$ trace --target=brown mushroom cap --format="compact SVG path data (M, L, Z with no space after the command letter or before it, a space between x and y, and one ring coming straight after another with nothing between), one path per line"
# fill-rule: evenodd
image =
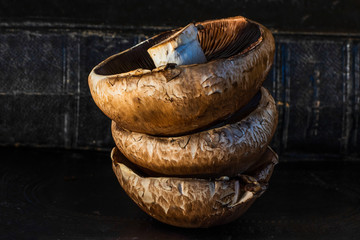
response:
M169 65L156 68L146 50L169 36L176 30L163 33L143 42L132 48L110 57L95 67L91 72L88 80L91 93L96 104L107 116L116 122L122 127L132 131L156 135L171 136L183 134L212 124L217 121L225 118L247 104L260 88L273 62L274 50L274 40L270 31L260 24L254 22L243 17L234 17L197 23L199 41L208 61L208 63L176 66Z
M158 137L140 133L132 132L123 129L115 122L112 123L112 134L115 142L120 151L132 162L142 167L163 175L180 176L180 175L199 176L232 176L245 171L255 164L266 149L270 142L275 132L277 124L278 116L274 100L270 94L265 88L261 88L260 100L255 109L246 116L240 120L236 116L227 120L228 124L222 126L218 126L199 132L187 135L174 137Z
M213 180L205 179L188 178L166 177L150 177L136 171L136 168L130 168L126 159L117 148L114 148L111 154L113 165L113 169L117 177L120 184L133 201L144 211L151 216L162 222L175 226L192 228L201 227L208 227L227 223L234 220L244 213L251 205L266 189L275 164L278 162L277 156L272 150L268 149L263 156L261 160L262 164L257 169L252 171L252 175L240 175L233 179L222 180L218 179Z

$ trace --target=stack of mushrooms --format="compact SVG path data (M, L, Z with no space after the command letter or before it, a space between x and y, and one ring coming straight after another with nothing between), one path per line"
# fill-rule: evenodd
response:
M119 182L125 191L141 209L158 220L171 225L183 227L207 227L226 223L236 219L247 210L250 206L266 189L275 164L278 160L276 153L268 146L274 134L277 124L277 112L274 100L262 84L272 65L274 54L274 40L270 31L260 24L240 16L231 18L189 24L185 27L161 33L127 50L108 58L95 67L89 75L89 85L93 99L97 105L112 121L112 133L116 146L111 153L113 168Z

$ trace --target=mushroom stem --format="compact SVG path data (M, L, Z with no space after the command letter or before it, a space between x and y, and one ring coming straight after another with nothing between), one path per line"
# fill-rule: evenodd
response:
M156 67L160 67L169 63L174 63L178 65L184 65L204 63L206 62L206 58L204 53L197 38L197 29L194 24L191 23L174 34L172 36L157 44L147 50L153 61Z

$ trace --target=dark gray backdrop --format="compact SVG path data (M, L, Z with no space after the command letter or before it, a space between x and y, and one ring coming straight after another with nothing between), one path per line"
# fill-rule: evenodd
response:
M342 156L347 159L358 159L360 152L360 119L360 4L356 1L301 0L295 1L276 0L236 1L227 0L221 1L106 1L55 1L6 1L0 0L0 146L35 146L86 149L109 149L114 145L110 132L110 122L95 105L91 98L87 84L87 75L95 65L107 57L132 46L148 37L167 29L185 25L189 22L240 15L259 21L273 31L276 41L276 54L273 68L264 85L271 91L277 102L280 115L278 129L272 145L286 159L300 159L305 156L316 159Z

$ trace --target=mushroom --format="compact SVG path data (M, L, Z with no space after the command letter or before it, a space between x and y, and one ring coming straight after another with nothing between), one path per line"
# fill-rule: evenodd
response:
M208 227L227 223L234 220L244 213L259 196L267 189L268 183L274 167L277 162L277 155L269 148L263 155L257 168L246 174L240 174L236 177L232 178L210 179L168 177L156 177L148 176L128 161L117 148L114 148L111 153L113 168L120 184L133 201L144 211L151 216L162 222L175 226L191 228L200 227Z
M269 144L275 132L278 120L278 116L275 102L271 95L265 88L261 88L261 90L246 107L242 109L224 122L205 130L187 135L172 137L161 137L138 133L123 129L118 123L112 122L112 133L114 141L121 152L133 163L153 172L165 175L178 176L220 176L224 175L231 176L244 172L254 165L264 152Z
M160 43L165 42L181 29L177 29L159 34L123 52L114 55L103 61L92 70L88 79L90 90L93 98L98 107L110 118L125 129L135 132L161 136L170 136L183 135L192 131L209 126L226 118L246 105L259 90L273 62L274 50L274 39L269 30L260 24L240 16L231 18L201 22L195 24L198 40L207 62L187 65L177 65L171 62L166 65L156 67L147 50Z

